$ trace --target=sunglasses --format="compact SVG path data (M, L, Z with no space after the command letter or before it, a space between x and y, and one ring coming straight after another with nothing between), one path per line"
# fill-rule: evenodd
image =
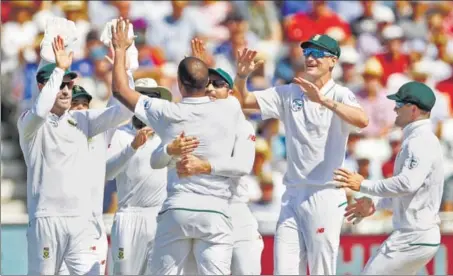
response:
M330 53L319 49L311 48L306 48L304 49L303 50L303 54L305 57L309 57L311 55L312 57L316 59L321 58L328 57L332 57L336 56Z
M229 85L223 80L209 80L207 85L208 87L211 83L214 87L215 88L220 88L229 87Z
M396 101L395 104L396 108L398 109L402 107L407 104L409 103L398 101Z
M60 86L60 90L65 89L63 88L67 86L69 89L72 87L72 82L62 82L62 84Z

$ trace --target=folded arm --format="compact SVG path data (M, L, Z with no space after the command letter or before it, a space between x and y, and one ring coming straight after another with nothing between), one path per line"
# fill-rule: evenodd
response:
M129 161L134 155L136 151L129 143L123 150L118 153L115 154L108 158L106 165L106 179L108 180L112 180L116 178L119 173L123 170Z

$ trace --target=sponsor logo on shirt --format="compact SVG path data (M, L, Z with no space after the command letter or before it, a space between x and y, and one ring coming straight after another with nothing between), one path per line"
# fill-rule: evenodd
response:
M118 259L122 260L123 258L124 260L124 248L119 248L118 251L119 249L118 254Z
M291 104L291 109L294 111L292 112L297 112L301 110L302 110L303 106L303 102L302 99L294 99Z
M43 257L44 259L48 259L50 258L49 247L44 247L43 250Z
M416 157L415 156L411 156L411 158L407 161L406 165L408 168L409 169L413 169L417 167L419 163L419 159Z

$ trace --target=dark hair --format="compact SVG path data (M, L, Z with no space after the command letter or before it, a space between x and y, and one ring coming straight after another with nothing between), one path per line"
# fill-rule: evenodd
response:
M186 57L179 63L178 70L178 77L185 89L189 93L193 93L201 90L204 92L209 80L209 73L207 65L201 60L195 57Z

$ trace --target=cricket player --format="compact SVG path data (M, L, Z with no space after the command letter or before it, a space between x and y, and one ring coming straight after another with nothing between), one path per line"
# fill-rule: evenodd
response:
M429 117L436 100L434 93L428 86L419 82L410 82L405 84L395 93L386 97L396 102L395 110L397 114L395 125L403 128L403 137L401 149L395 162L393 177L376 181L366 180L359 174L350 172L345 169L338 169L335 173L334 180L339 183L338 187L347 188L380 198L374 202L370 197L364 197L348 207L345 215L349 221L373 215L375 209L390 209L393 213L393 223L394 231L368 262L362 274L367 275L416 275L435 255L441 242L439 210L443 193L444 179L442 149L438 139L432 130L432 126Z
M257 53L248 49L238 52L237 73L234 86L241 92L243 108L259 109L263 119L279 118L285 126L288 168L283 181L287 189L283 195L280 216L276 228L274 251L274 274L306 274L307 264L311 275L332 275L336 273L336 263L346 198L345 192L335 188L332 178L334 170L343 164L348 135L353 128L362 128L367 126L368 122L367 116L356 100L354 94L347 88L335 83L331 73L338 60L341 52L337 41L326 35L316 35L301 44L305 61L305 71L303 77L294 79L294 83L270 88L266 90L247 93L246 84L248 75L263 63L260 61L254 61Z
M107 180L112 180L116 178L116 182L118 194L118 209L115 215L111 233L111 245L114 264L113 273L117 275L144 275L147 271L147 264L154 240L156 229L156 218L167 195L166 189L167 181L167 168L154 170L150 168L150 158L152 153L159 145L161 141L157 135L153 135L154 131L134 116L129 124L121 127L116 131L108 152L109 156L107 163ZM146 96L171 101L172 97L171 92L163 87L159 87L153 79L138 79L135 84L135 89Z
M232 157L227 168L223 169L218 167L216 169L217 173L221 172L225 175L233 177L234 183L230 187L232 194L230 201L230 213L232 220L234 245L231 266L232 275L261 275L261 254L264 247L261 235L258 231L258 224L255 218L252 214L247 204L249 202L247 182L241 176L250 172L253 166L255 154L255 131L252 124L244 119L239 128L235 142ZM207 95L212 99L224 99L232 94L233 86L233 80L230 75L221 69L209 69L209 84L206 90ZM182 154L188 154L187 150L193 150L193 140L188 140L180 142L176 141L179 137L171 143L164 146L162 145L153 153L151 167L158 167L167 166L173 157L177 157ZM192 175L209 173L204 169L210 167L209 161L193 157L184 163L177 163L177 169L183 174L188 174Z
M97 223L93 218L91 204L86 204L87 196L91 191L89 176L91 171L89 157L88 139L117 125L129 117L130 113L123 112L120 106L100 110L80 111L70 111L73 81L78 75L68 70L72 62L73 53L66 53L64 40L57 35L52 44L56 62L41 67L36 76L40 92L31 110L25 111L18 120L18 127L21 147L27 167L27 206L29 218L29 226L27 230L28 250L28 274L33 275L56 275L64 261L67 266L70 274L80 274L97 275L99 271L98 256L92 246L93 241L98 237Z
M229 275L232 253L232 225L228 214L231 182L230 178L210 174L186 177L178 173L175 167L168 167L168 176L167 197L157 219L157 230L151 258L151 274L156 275L183 274L189 254L194 253L199 275ZM178 67L178 85L183 97L182 103L173 103L159 99L147 97L127 87L124 72L124 56L126 50L132 42L128 37L124 26L130 23L119 18L116 29L112 31L113 37L112 41L116 51L114 67L114 95L130 109L135 111L135 115L142 121L153 128L166 145L183 132L188 135L198 137L199 145L192 154L212 161L211 171L216 169L216 164L230 159L236 134L236 128L243 116L238 100L231 98L213 101L204 94L209 81L207 65L199 59L190 56L182 60Z

